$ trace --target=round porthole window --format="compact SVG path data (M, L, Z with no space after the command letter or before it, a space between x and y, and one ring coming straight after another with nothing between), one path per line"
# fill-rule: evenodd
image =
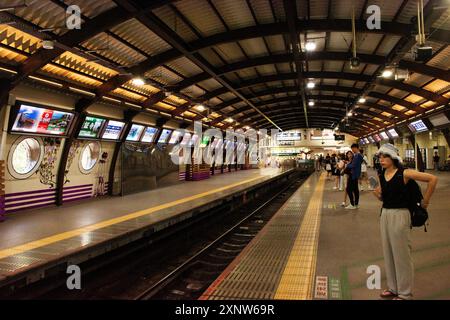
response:
M9 153L8 158L8 165L9 171L12 176L17 179L26 179L35 173L39 167L43 157L43 141L39 138L21 137L14 143Z
M90 142L83 148L80 159L80 165L79 165L81 172L85 174L89 174L93 169L97 163L99 159L100 155L100 143L98 142Z

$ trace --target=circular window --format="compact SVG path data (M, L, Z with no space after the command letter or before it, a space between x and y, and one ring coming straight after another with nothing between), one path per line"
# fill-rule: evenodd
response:
M9 171L12 176L17 179L25 179L29 177L35 173L39 167L43 157L43 144L41 139L37 138L22 137L17 139L9 153L8 158L8 165Z
M99 159L100 153L100 146L99 142L89 142L83 149L81 154L79 166L82 173L87 174L89 174L93 169L97 163Z

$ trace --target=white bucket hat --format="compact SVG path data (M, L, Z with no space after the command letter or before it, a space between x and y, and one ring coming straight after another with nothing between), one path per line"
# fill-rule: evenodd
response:
M378 155L382 154L387 155L392 159L397 159L400 163L402 162L402 158L399 156L399 152L397 148L394 145L390 144L383 144L379 149L376 154Z

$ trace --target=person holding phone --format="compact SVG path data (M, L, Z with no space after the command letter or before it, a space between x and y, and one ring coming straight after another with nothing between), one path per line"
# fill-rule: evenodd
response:
M411 226L409 195L407 184L410 179L427 183L427 187L421 206L427 208L437 183L437 177L427 173L423 173L410 169L404 169L402 165L402 160L396 147L391 144L385 144L378 151L382 171L379 178L380 184L373 192L378 199L383 202L380 220L380 227L383 252L385 262L387 283L388 288L380 294L381 298L400 300L407 300L412 299L414 270L411 254L410 238Z

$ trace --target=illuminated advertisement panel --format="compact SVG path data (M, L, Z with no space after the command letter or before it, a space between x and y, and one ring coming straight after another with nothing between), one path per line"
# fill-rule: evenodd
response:
M80 131L79 136L81 138L92 138L96 139L99 138L100 133L102 128L106 121L106 119L89 116L87 116L84 122Z
M168 140L172 132L172 130L167 129L163 129L160 137L158 143L167 143Z
M117 121L111 120L109 120L107 124L106 128L103 134L102 139L113 140L119 140L123 130L125 123Z
M128 135L126 139L127 141L131 141L135 142L139 141L143 132L145 128L145 126L136 124L133 124Z
M416 133L421 132L428 131L428 129L427 127L422 120L416 120L418 121L411 122L408 126L412 132Z

